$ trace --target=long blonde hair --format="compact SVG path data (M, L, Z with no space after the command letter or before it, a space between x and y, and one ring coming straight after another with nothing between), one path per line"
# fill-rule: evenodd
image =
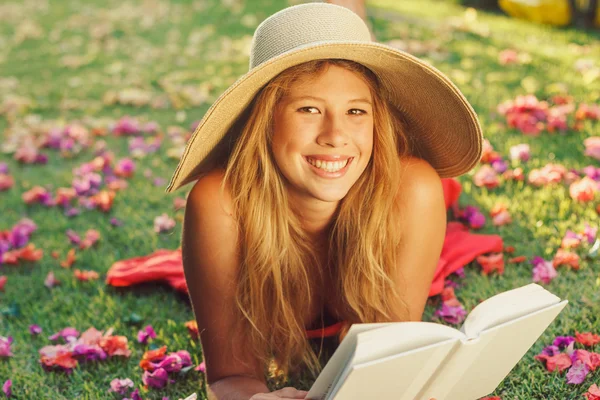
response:
M322 73L330 65L340 66L356 73L369 86L373 100L374 136L373 153L366 169L341 202L331 225L329 240L329 264L337 292L342 294L351 323L400 320L408 316L406 306L397 290L395 280L399 277L396 253L401 237L398 227L400 215L397 198L401 174L401 158L410 151L399 113L385 98L381 83L372 71L360 64L347 60L329 59L312 61L289 68L270 81L258 94L249 108L240 133L227 160L223 187L228 184L239 232L240 266L236 298L242 329L255 356L266 365L275 360L279 374L286 376L300 365L306 365L315 376L320 370L318 359L307 340L302 318L316 294L309 277L318 263L318 256L301 226L301 222L289 206L284 180L273 157L270 145L273 132L273 110L295 82ZM398 304L404 305L405 314L397 316Z

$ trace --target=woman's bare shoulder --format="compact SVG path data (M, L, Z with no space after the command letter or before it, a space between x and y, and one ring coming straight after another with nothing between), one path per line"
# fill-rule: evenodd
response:
M233 211L231 198L229 189L226 184L221 191L225 173L224 169L215 169L200 177L194 184L187 198L187 203L193 207L207 208L215 211L221 211L229 217L233 216Z

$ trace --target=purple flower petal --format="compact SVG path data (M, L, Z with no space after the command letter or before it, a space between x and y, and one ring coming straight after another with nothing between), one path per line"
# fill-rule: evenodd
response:
M546 354L544 355L552 356L556 355L560 353L560 348L555 345L545 347L542 351L541 354Z
M134 384L132 380L128 378L124 379L120 379L116 378L111 381L110 386L111 387L108 391L110 392L114 392L121 395L125 395L125 394L129 388L133 388Z
M566 375L568 384L582 384L589 372L589 368L585 363L578 359L569 369Z
M29 239L29 234L26 230L22 229L18 226L16 226L9 232L9 240L13 248L20 248L24 246L28 243Z
M70 327L67 327L62 330L49 337L48 339L53 341L57 340L61 337L62 337L67 341L69 341L69 338L76 338L79 336L79 332L74 328Z
M146 133L153 134L151 133L156 133L160 128L159 124L158 123L154 121L150 121L143 126L142 130Z
M74 231L70 229L69 228L66 232L66 234L72 244L78 245L81 243L81 239L79 235Z
M204 359L196 368L193 368L197 371L204 373L206 372L206 367Z
M13 339L11 336L7 337L0 336L0 357L10 357L14 355L11 352L11 348L10 348L12 341L13 343Z
M82 211L78 208L76 207L72 207L65 210L64 215L68 217L72 217L80 214L81 212Z
M2 389L7 398L10 398L12 394L11 388L12 386L12 382L9 378L9 380L5 381L3 385Z
M33 324L29 326L29 331L31 335L36 335L41 333L42 332L42 328L38 325L37 324Z
M38 153L35 158L34 163L39 164L47 164L48 160L48 156L46 154Z
M449 306L444 303L441 308L437 310L433 315L441 317L447 322L453 324L457 324L461 323L464 319L466 315L465 309L461 306Z
M98 344L90 345L84 343L80 343L75 345L72 351L72 355L81 361L94 361L103 360L107 358L107 354Z
M156 334L154 330L151 325L147 325L147 326L138 332L137 338L139 343L146 344L149 338L156 338Z
M6 162L0 162L0 174L7 174L9 173L9 169L8 166Z
M178 372L183 368L183 365L181 357L175 353L171 353L163 358L160 362L156 363L152 363L155 369L164 369L167 373Z
M554 267L552 261L547 261L542 259L543 262L539 262L534 266L533 271L533 282L542 282L546 284L550 283L557 275L556 269Z
M182 366L183 367L191 366L192 364L191 357L188 351L184 350L181 350L176 352L176 354L181 358Z
M492 168L498 173L503 173L508 169L508 165L506 161L499 159L500 160L496 160L491 163Z
M112 132L117 135L123 135L135 134L139 133L141 129L138 121L128 116L123 116L112 129Z
M561 351L565 348L570 344L575 341L575 338L570 336L557 336L553 342L553 345L558 347Z
M131 396L131 400L143 400L141 396L139 394L139 389L135 389L132 393Z
M110 220L110 224L114 226L119 226L123 225L123 222L120 220L114 217L113 216Z
M589 226L590 225L586 223L583 235L585 236L589 244L593 244L595 241L597 233L598 228L596 227L593 228Z
M135 171L136 167L135 162L129 158L125 158L120 160L119 160L117 164L116 165L115 170L127 174L129 174Z
M142 379L143 383L149 387L156 388L160 389L166 386L168 379L168 375L166 370L162 368L157 368L154 372L150 373L149 371L144 371Z

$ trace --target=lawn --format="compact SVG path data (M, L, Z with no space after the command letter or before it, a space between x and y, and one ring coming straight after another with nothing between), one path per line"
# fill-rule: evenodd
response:
M0 158L0 231L9 231L25 217L35 224L27 240L42 252L36 261L0 262L0 337L13 339L8 357L0 357L0 385L10 379L14 399L123 399L108 391L112 380L129 378L144 399L177 399L202 390L204 373L194 368L203 361L199 343L184 324L194 318L187 297L165 284L147 283L128 288L116 288L105 284L106 273L114 262L179 246L183 209L178 207L190 186L170 195L163 193L193 126L218 96L248 69L248 46L255 28L267 16L297 1L238 0L60 1L5 1L0 4L0 131L2 135ZM458 85L478 114L486 137L495 152L469 173L458 178L463 188L459 209L475 211L478 218L461 215L476 233L499 234L515 252L505 251L503 270L485 274L478 261L465 266L464 277L453 276L456 297L467 312L491 295L530 283L544 271L547 280L538 283L570 303L493 393L503 399L582 399L592 384L600 384L600 371L590 371L580 383L568 383L567 372L548 372L543 362L534 358L558 336L575 336L577 332L600 333L600 269L595 251L600 151L584 144L585 139L600 135L600 34L537 25L496 14L475 12L451 3L421 0L368 0L368 14L378 40L406 50L438 67ZM127 338L128 356L115 354L102 360L79 363L69 374L41 368L39 349L65 342L48 338L69 326L81 333L91 327ZM162 389L144 387L140 362L145 352L164 347L170 352L187 351L192 365L170 375L172 380ZM117 171L115 181L85 182L78 176L103 149L115 157L104 159ZM64 198L66 206L47 204L60 188L76 187L82 203ZM439 295L428 300L423 320L453 324L434 315L443 305ZM571 266L557 265L555 278L550 264L560 250L571 254ZM495 224L490 213L503 204L512 222ZM529 160L510 155L512 146L529 144ZM145 343L138 341L138 331L150 324L157 335ZM532 95L530 108L509 107L519 96ZM115 192L114 200L92 196L96 189ZM498 172L505 168L518 176L522 168L522 181ZM303 379L288 384L307 389L311 382ZM577 343L574 348L600 352L600 348ZM42 333L30 333L30 325L39 325ZM563 237L571 230L570 250ZM48 283L50 271L60 284ZM525 261L509 262L515 256L524 256ZM531 124L532 109L540 119ZM547 263L532 265L539 256ZM70 249L76 260L67 261Z

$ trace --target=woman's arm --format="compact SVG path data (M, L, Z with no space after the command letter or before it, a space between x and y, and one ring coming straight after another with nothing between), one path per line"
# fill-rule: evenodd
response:
M215 172L199 179L190 192L187 198L182 239L182 250L185 278L197 323L206 367L207 388L209 399L218 400L242 400L299 399L304 398L307 393L290 387L269 393L261 363L252 355L246 336L236 328L235 293L237 274L239 267L239 252L236 246L238 242L236 224L233 218L229 193L225 192L223 197L219 196L219 187L224 175Z
M409 158L406 162L408 163L402 179L399 200L404 211L401 226L403 236L401 246L398 250L398 273L395 279L398 285L398 289L409 308L409 321L421 321L425 306L444 242L447 223L443 189L440 177L430 164L423 160L416 158Z
M253 378L240 376L232 376L220 380L210 385L207 392L208 400L266 400L289 399L304 399L309 392L298 390L292 387L286 387L277 391L269 392L267 387L261 382Z
M254 378L239 376L231 376L219 380L207 386L207 390L208 400L245 400L249 399L254 395L258 393L268 393L269 391L268 387L262 382Z

